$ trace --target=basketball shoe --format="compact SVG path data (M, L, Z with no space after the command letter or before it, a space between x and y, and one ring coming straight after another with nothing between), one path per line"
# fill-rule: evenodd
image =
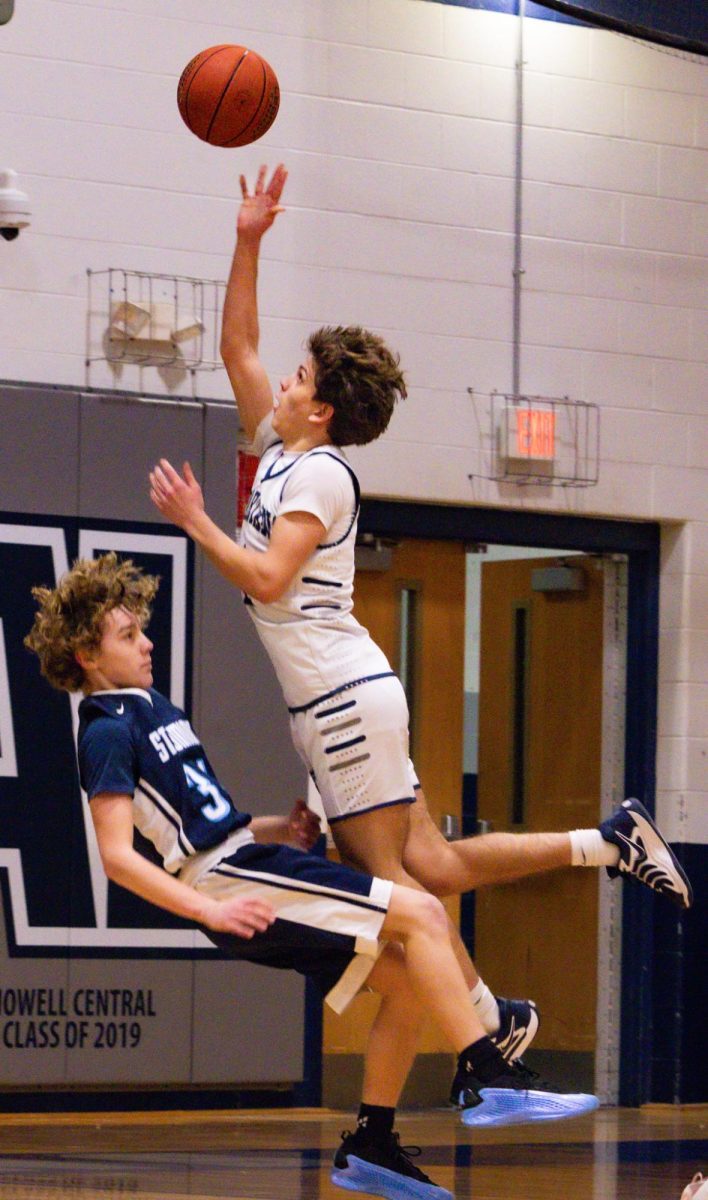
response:
M483 1083L470 1074L466 1075L464 1085L459 1092L459 1103L463 1110L461 1120L464 1125L474 1127L486 1127L562 1120L592 1112L599 1107L598 1097L588 1094L560 1093L520 1062L506 1065L506 1069L489 1083Z
M620 858L617 867L606 867L610 879L622 874L631 876L647 886L666 896L679 907L686 909L691 906L693 898L691 885L678 860L663 837L649 813L637 799L629 798L609 817L599 825L602 837L619 848Z
M681 1196L681 1200L708 1200L708 1178L704 1178L701 1173L697 1173L689 1184L685 1188Z
M331 1179L336 1186L352 1191L361 1192L394 1200L454 1200L452 1193L434 1183L410 1161L421 1153L419 1146L401 1147L398 1133L392 1133L385 1139L375 1142L358 1131L354 1134L347 1132L342 1133L342 1143L335 1155Z
M500 1018L500 1026L496 1033L489 1034L490 1039L508 1062L514 1062L521 1057L533 1040L539 1027L540 1019L534 1001L508 999L501 997L496 997ZM464 1084L464 1074L458 1069L451 1088L450 1103L456 1106L460 1105L459 1096Z

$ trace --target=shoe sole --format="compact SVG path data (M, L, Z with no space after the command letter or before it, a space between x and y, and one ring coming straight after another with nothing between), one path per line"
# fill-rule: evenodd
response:
M690 908L693 901L692 887L681 865L645 807L636 799L630 798L622 807L631 815L636 824L644 846L639 848L634 841L617 830L614 835L621 840L628 849L632 858L632 867L627 867L621 860L615 869L619 874L632 876L639 882L663 895L682 909ZM662 851L668 862L661 863ZM676 884L676 879L682 884L684 891Z
M565 1120L595 1111L599 1106L599 1098L588 1094L559 1094L536 1091L519 1091L497 1088L485 1088L480 1091L482 1104L462 1111L461 1120L464 1125L470 1127L486 1127Z
M454 1200L453 1194L447 1190L436 1185L422 1182L383 1167L368 1162L348 1153L346 1169L336 1168L331 1172L331 1180L336 1186L349 1190L387 1198L387 1200Z

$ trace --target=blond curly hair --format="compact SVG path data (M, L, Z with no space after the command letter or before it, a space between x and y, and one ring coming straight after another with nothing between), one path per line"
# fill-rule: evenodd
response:
M105 615L114 608L121 607L135 615L143 628L148 624L152 602L159 586L159 578L145 574L129 560L120 560L113 551L92 560L77 559L71 570L61 578L56 588L36 587L31 591L39 606L32 628L23 643L38 656L42 673L55 688L72 692L80 690L84 683L84 672L76 657L77 651L94 652L100 647Z

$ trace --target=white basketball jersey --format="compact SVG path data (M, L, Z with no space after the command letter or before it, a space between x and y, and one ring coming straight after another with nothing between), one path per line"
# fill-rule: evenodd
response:
M354 473L340 448L328 445L301 452L285 452L272 428L270 413L260 425L254 440L254 451L262 454L240 535L241 545L262 552L267 550L275 518L290 512L302 511L314 514L326 528L324 539L278 600L268 605L246 595L249 611L278 676L289 708L305 708L346 684L391 670L388 660L352 614L355 546L360 489Z

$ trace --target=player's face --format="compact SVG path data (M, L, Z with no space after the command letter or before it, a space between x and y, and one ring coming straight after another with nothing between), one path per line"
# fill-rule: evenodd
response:
M309 356L292 374L281 379L279 392L274 401L273 418L273 428L287 445L310 433L309 418L316 410L314 375L314 362Z
M95 681L101 688L116 688L133 687L145 689L151 686L153 678L151 659L153 644L143 631L136 616L125 608L117 607L108 612L105 618L99 652L91 661L91 670L95 675Z

